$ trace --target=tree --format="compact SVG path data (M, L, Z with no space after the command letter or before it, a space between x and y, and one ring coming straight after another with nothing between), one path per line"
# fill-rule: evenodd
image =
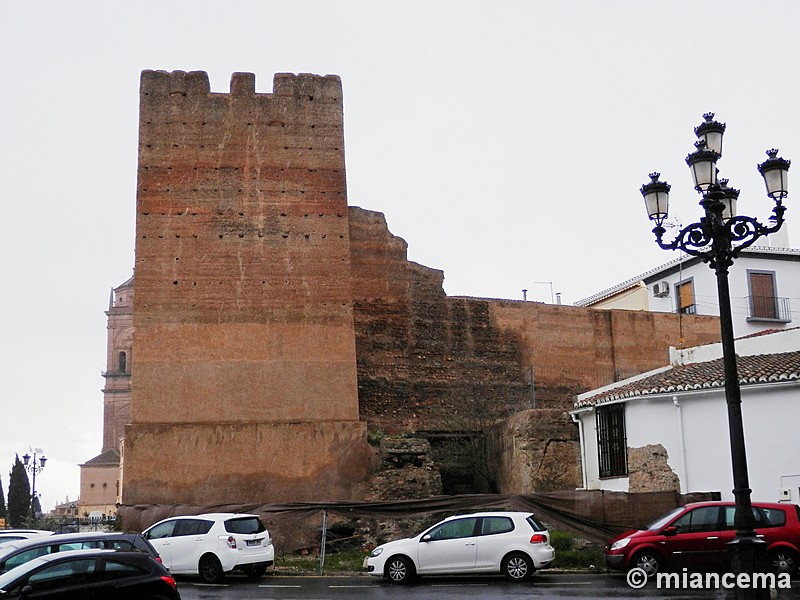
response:
M23 526L30 515L31 499L31 491L26 469L20 460L18 455L16 455L9 477L8 501L7 510L8 521L11 527L19 528Z
M0 519L6 519L6 504L2 486L2 482L0 479Z

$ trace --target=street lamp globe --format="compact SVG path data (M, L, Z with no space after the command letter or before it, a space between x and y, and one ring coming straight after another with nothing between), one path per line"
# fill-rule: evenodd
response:
M717 153L721 159L722 153L722 146L723 136L726 126L725 124L714 121L714 113L705 113L703 116L705 120L701 125L695 127L694 132L700 140L704 141L708 150Z
M716 183L716 162L720 155L716 152L707 148L705 140L701 139L695 143L695 151L687 156L685 160L691 170L694 182L695 189L701 193L707 191L710 187Z
M740 192L740 190L728 187L728 179L719 179L720 189L719 201L723 204L722 216L723 222L728 222L737 215L737 203Z
M650 219L655 221L659 227L668 214L669 193L671 186L666 182L659 181L660 173L654 172L649 174L651 181L641 186L640 191L644 199L646 210Z
M765 181L768 196L778 201L788 195L788 172L791 161L778 157L778 149L767 150L768 160L758 165L758 169Z

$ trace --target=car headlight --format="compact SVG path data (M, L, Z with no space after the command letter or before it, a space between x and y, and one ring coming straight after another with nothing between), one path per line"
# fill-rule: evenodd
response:
M371 552L369 556L372 558L379 556L383 551L383 547L377 547Z
M613 551L621 549L628 545L631 539L630 537L626 537L613 543L608 550Z

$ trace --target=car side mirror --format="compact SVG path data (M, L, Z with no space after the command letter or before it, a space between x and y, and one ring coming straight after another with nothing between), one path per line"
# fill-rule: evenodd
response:
M422 542L428 542L432 541L432 538L430 534L425 534L421 539Z
M674 526L670 526L665 528L664 528L661 533L666 536L673 536L677 534L678 532L678 528Z
M33 592L34 588L29 584L23 587L20 591L20 597L24 597Z

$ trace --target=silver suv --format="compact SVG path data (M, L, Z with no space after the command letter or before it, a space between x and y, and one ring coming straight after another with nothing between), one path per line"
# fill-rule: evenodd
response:
M222 580L225 574L234 570L242 570L248 577L257 578L263 576L267 568L274 563L274 548L269 533L256 515L233 513L209 513L200 515L172 517L158 522L143 532L144 537L156 548L165 566L174 574L198 574L205 583L216 583Z

